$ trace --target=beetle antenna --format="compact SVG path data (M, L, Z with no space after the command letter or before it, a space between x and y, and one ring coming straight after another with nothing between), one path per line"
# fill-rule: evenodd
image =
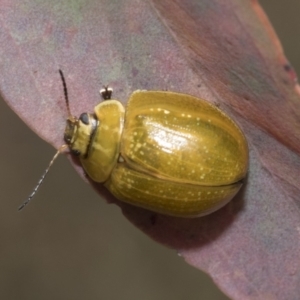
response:
M54 162L60 153L61 153L69 146L65 145L62 145L58 150L50 162L47 168L44 173L41 177L33 191L29 196L18 209L18 211L21 211L24 207L28 205L28 204L34 196L43 182L51 167Z
M62 80L64 92L66 104L69 116L72 116L70 109L68 95L67 87L65 79L63 73L61 69L59 69L59 72Z

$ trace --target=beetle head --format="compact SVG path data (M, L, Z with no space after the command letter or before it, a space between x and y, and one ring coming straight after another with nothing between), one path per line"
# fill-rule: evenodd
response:
M98 122L96 118L93 114L83 113L78 119L72 116L69 117L66 122L66 126L64 134L64 139L73 154L77 156L83 157L87 157L89 151L89 147L92 141Z

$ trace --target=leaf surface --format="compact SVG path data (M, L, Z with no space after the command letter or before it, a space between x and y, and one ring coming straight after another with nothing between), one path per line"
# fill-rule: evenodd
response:
M299 86L296 82L296 74L284 56L280 43L257 1L180 0L74 1L7 1L1 0L0 21L0 69L2 74L0 84L1 94L13 110L39 135L57 148L63 144L63 133L67 114L58 69L62 69L66 76L72 113L77 116L86 111L91 112L100 99L98 91L104 85L108 84L114 88L114 97L125 103L131 93L136 89L169 90L190 94L216 103L241 125L248 139L250 151L250 166L247 181L238 196L225 207L217 212L199 219L181 219L157 215L147 211L120 203L114 199L101 187L95 186L103 196L121 206L128 219L157 241L176 249L192 265L208 272L222 290L233 299L297 299L300 291L299 254L299 240L300 112ZM84 176L82 168L73 160L77 170Z

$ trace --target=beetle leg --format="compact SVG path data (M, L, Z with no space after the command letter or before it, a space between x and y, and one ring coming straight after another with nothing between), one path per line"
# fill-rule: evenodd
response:
M112 95L113 89L107 86L103 86L105 87L101 89L100 92L101 95L104 100L110 100Z

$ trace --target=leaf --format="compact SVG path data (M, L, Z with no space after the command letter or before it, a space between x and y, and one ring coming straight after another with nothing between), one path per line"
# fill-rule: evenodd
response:
M233 299L297 299L299 294L299 234L300 116L299 87L296 82L296 74L284 56L279 42L264 13L256 1L218 0L187 1L169 0L86 1L50 2L30 0L22 3L15 1L2 1L0 15L1 24L0 35L1 78L0 86L2 95L13 110L39 135L57 148L63 144L62 135L67 115L58 69L63 69L67 81L72 113L77 116L84 111L91 111L100 100L98 90L107 83L114 88L114 96L124 103L135 89L169 90L192 94L218 104L241 125L248 139L250 150L250 165L248 177L243 189L231 203L217 212L199 219L180 219L159 215L118 202L99 186L95 186L107 199L120 205L128 219L157 241L175 249L192 265L208 272L221 289ZM84 175L79 165L73 162L78 172Z

